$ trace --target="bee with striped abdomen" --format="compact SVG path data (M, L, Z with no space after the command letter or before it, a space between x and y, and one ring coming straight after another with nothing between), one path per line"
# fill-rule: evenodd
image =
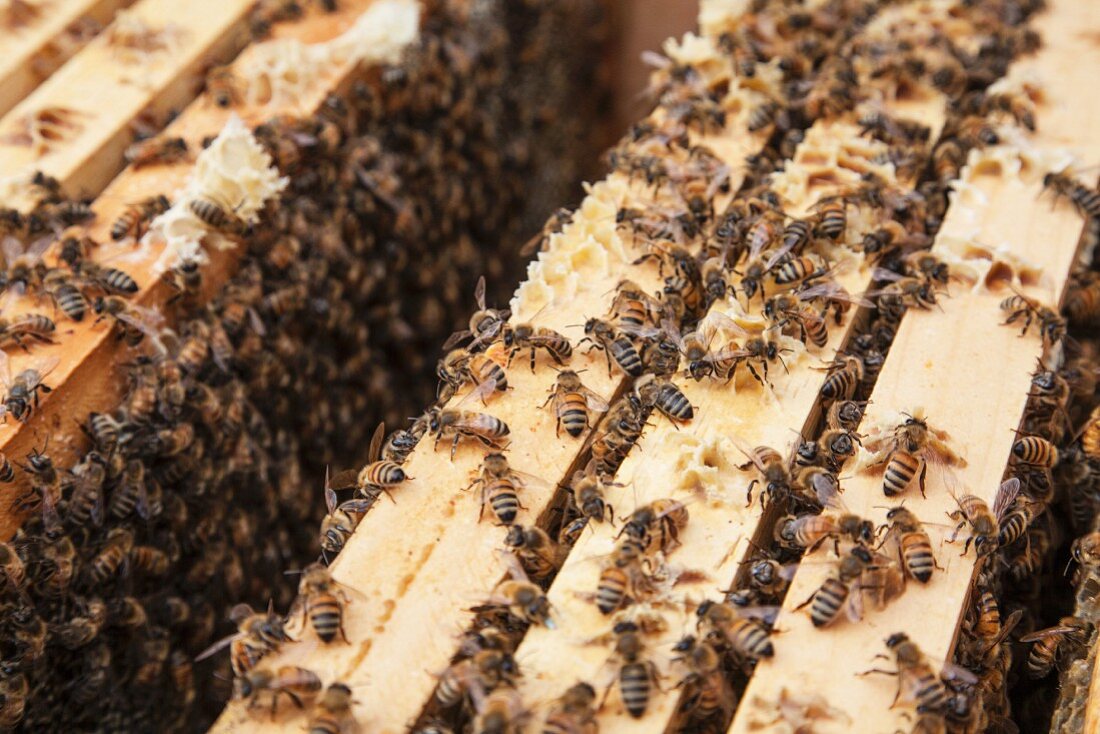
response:
M479 522L484 515L485 506L489 505L500 524L506 526L514 524L518 511L522 508L517 490L525 485L523 478L511 468L504 454L496 451L485 455L480 468L479 474L467 488L480 487L481 495Z
M1056 310L1044 305L1037 300L1017 292L1012 296L1004 299L1000 305L1001 310L1009 313L1003 325L1010 325L1022 320L1021 336L1027 334L1032 324L1036 324L1043 340L1044 345L1048 347L1061 340L1066 334L1067 329L1065 320Z
M634 393L642 405L656 408L674 424L690 422L694 416L694 408L678 386L668 379L650 374L646 374L635 381L633 388Z
M234 680L234 700L248 700L248 711L259 705L263 696L267 697L270 702L270 711L273 719L281 696L285 696L299 709L304 709L305 705L319 694L322 688L322 682L316 674L305 668L287 665L279 667L275 672L268 669L255 669Z
M922 583L927 583L931 578L933 569L938 567L933 554L930 539L921 522L914 513L907 508L901 506L889 509L886 516L887 525L883 526L887 533L882 542L892 539L896 542L905 572L911 577Z
M949 702L949 693L945 682L959 681L963 685L976 685L979 679L964 668L945 662L938 675L931 663L915 643L905 633L895 633L886 640L886 645L894 654L897 668L893 671L874 669L859 674L883 673L898 676L898 692L894 702L902 704L915 704L918 711L943 711Z
M1012 455L1014 463L1035 467L1050 469L1057 465L1059 461L1059 452L1057 447L1048 440L1040 436L1019 436L1012 446Z
M445 437L453 436L451 459L453 459L461 438L470 438L476 440L485 446L500 449L510 433L509 426L499 419L487 414L460 410L432 408L428 413L428 429L435 437L433 450L437 448L440 441Z
M877 453L870 466L884 466L883 493L890 498L904 492L916 479L923 497L925 493L925 479L929 465L938 466L943 472L952 466L965 466L966 462L947 445L948 435L944 432L930 427L923 415L918 412L912 415L905 413L906 419L894 428L892 436L877 434L865 444Z
M242 237L248 232L249 228L248 224L236 214L236 207L231 209L212 198L201 196L187 201L188 210L199 220L210 229L231 237Z
M307 734L344 734L355 729L356 723L352 710L353 701L351 688L347 685L337 681L328 686L315 705L307 725Z
M230 662L234 675L239 678L244 676L254 669L262 657L280 648L283 643L291 639L286 633L282 617L269 608L266 613L256 613L248 604L237 604L230 612L230 618L238 627L237 632L222 639L212 645L197 656L194 661L200 662L228 646L230 650Z
M128 205L113 223L110 229L111 240L118 241L128 238L140 240L145 233L149 223L159 215L165 212L172 206L166 195L156 195Z
M1081 215L1088 219L1095 219L1100 218L1100 191L1083 185L1073 177L1065 173L1051 173L1044 174L1043 181L1043 188L1052 192L1056 200L1063 197L1067 198Z
M126 148L124 156L134 169L150 165L167 165L186 159L189 152L188 145L184 139L180 137L169 138L157 137L136 142Z
M288 615L288 619L294 617L299 609L321 641L330 643L339 635L344 642L349 642L344 627L344 609L349 600L340 586L332 577L328 568L319 563L313 563L304 570L298 588L298 595Z
M618 683L621 700L628 714L635 719L641 718L648 708L652 686L659 686L660 677L654 662L645 657L646 649L642 631L635 622L623 621L616 624L611 633L614 638L614 649L612 657L619 668L614 683Z
M29 419L34 410L38 408L40 400L39 393L49 394L53 389L42 382L59 363L59 358L55 357L39 360L34 365L23 370L13 377L10 372L8 353L0 351L0 381L5 391L0 408L0 416L5 417L9 414L21 423Z
M1076 617L1062 617L1058 625L1031 633L1020 638L1021 642L1032 643L1027 658L1026 670L1029 678L1038 679L1046 677L1053 669L1063 655L1067 646L1086 644L1093 625L1086 620Z
M572 346L568 338L553 330L545 327L537 327L526 323L513 325L506 323L502 327L501 338L508 355L507 362L509 366L517 354L525 349L529 350L531 372L534 372L537 352L541 349L545 351L557 365L562 366L572 358Z
M610 377L612 360L628 375L634 377L640 376L643 371L643 362L637 347L631 338L624 333L619 332L610 322L599 319L593 318L587 321L584 328L585 336L580 342L592 342L588 350L597 349L604 351L607 361L608 373Z
M551 393L543 407L550 403L556 416L556 435L560 435L563 424L568 435L577 438L590 427L589 412L603 413L608 410L608 403L600 396L583 385L578 374L572 370L561 370L558 375L555 385L551 388Z
M599 731L596 719L596 690L589 684L582 681L572 686L553 702L541 730L541 734L595 734Z
M519 560L525 571L536 582L546 581L555 572L562 562L566 551L544 531L536 526L527 527L513 524L509 528L504 543Z
M861 580L866 571L877 562L875 555L868 548L857 544L838 559L834 570L806 601L797 606L796 611L810 605L810 620L817 629L833 624L839 618L842 610L851 622L859 622L863 615L863 587Z
M41 314L29 313L12 320L0 318L0 349L12 343L16 344L25 351L29 351L26 344L27 340L48 344L56 343L53 334L56 330L56 325L52 320Z
M948 515L959 523L948 542L954 542L963 527L969 524L970 534L965 543L963 555L973 544L979 559L987 556L999 547L1000 522L1015 502L1021 486L1020 479L1013 477L1002 483L998 489L992 510L985 501L974 495L968 494L955 498L959 508Z
M335 490L355 486L359 494L366 498L373 500L383 493L392 500L390 491L411 478L405 472L401 464L391 460L379 458L385 436L385 423L380 423L373 434L368 453L368 462L358 473L350 472L343 472L332 479ZM351 480L354 473L354 481Z
M672 648L679 654L673 661L683 664L689 670L676 686L686 688L685 700L680 710L685 712L690 722L703 722L719 716L724 720L735 709L736 697L725 676L722 666L722 658L716 649L705 640L698 640L692 635L686 635Z
M650 554L659 551L668 554L680 545L679 535L686 528L689 517L688 510L684 503L670 499L659 499L636 509L626 520L617 537L624 535L638 542L642 547L645 553Z
M719 649L731 652L740 660L753 661L774 656L774 646L770 639L770 631L764 624L771 624L779 610L775 608L738 608L726 603L704 600L696 610L697 630L704 634L704 639Z
M769 502L785 502L790 493L792 481L791 474L786 461L778 451L766 446L758 446L749 451L741 449L750 460L739 466L741 470L755 469L757 475L750 482L747 489L747 504L752 505L752 489L758 484L764 485L761 495L761 503L767 497Z
M828 374L822 385L820 394L823 400L828 402L850 400L864 378L864 362L860 357L853 355L841 354L827 367Z
M478 308L469 321L469 329L453 333L443 345L443 350L449 350L465 339L473 337L473 341L466 347L472 351L476 351L496 339L510 315L508 310L487 308L485 299L486 287L485 277L481 275L475 289L475 300Z

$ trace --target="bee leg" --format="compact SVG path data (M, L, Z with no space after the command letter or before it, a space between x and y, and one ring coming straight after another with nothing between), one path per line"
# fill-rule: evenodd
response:
M926 498L925 485L927 467L927 463L922 461L922 467L919 476L919 486L922 496L922 498Z
M758 479L753 479L748 486L747 495L747 502L746 507L751 507L752 503L752 491L754 487L758 482Z
M453 441L451 450L450 455L451 461L453 462L461 436L461 434L456 434Z
M530 349L530 367L532 372L536 371L535 370L536 353L536 349L533 345Z
M817 593L816 589L807 599L796 607L795 607L794 611L798 611L807 606L813 601Z
M961 513L958 511L947 513L949 518L959 521L954 531L947 542L954 543L958 534L966 523L965 517L960 521L959 517Z
M962 556L966 556L971 545L974 539L974 535L970 535L972 536L968 537L964 545L964 550Z
M765 386L765 379L762 379L756 370L751 362L746 362L747 366L754 379L762 385L760 386ZM766 362L765 362L764 370L766 379L767 366L766 368Z

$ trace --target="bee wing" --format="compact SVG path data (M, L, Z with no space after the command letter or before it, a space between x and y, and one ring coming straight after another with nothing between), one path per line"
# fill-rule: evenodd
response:
M146 486L143 482L138 485L137 494L137 500L135 504L135 509L138 515L144 520L149 520L152 516L152 508L149 501L149 495Z
M488 378L475 386L471 391L467 398L474 396L478 397L484 405L488 397L498 390L498 381L494 378Z
M844 504L840 499L840 492L839 481L835 478L830 478L830 475L815 473L810 483L818 502L824 507L831 507L835 509L840 509Z
M0 240L0 252L2 252L5 262L5 267L10 268L14 261L22 255L24 250L22 243L18 238L9 235Z
M863 587L858 580L849 586L849 593L845 605L845 613L850 622L856 623L862 620L863 614Z
M708 325L713 330L721 330L736 338L749 336L752 333L747 329L739 324L727 315L717 311L712 311L704 318Z
M485 310L486 279L483 274L479 278L475 288L475 300L479 310Z
M6 390L10 391L11 385L10 359L7 353L1 350L0 351L0 381L5 389Z
M730 434L726 437L741 451L758 470L764 471L765 467L756 457L753 448L741 437L734 434Z
M905 277L893 271L880 267L873 268L872 279L877 281L896 282L900 281Z
M326 465L325 481L324 486L324 493L327 510L330 515L337 508L337 496L330 483L330 471L328 466Z
M241 637L243 633L237 632L223 638L214 643L196 656L194 661L199 662L211 657L223 649L229 646L235 640Z
M1000 520L1007 511L1013 504L1021 488L1021 481L1016 477L1012 477L1001 484L998 490L993 506L992 511L995 517Z
M742 617L760 621L770 625L774 623L777 618L780 611L781 607L777 605L756 605L754 606L737 607L737 613Z
M946 682L958 682L968 686L976 685L979 681L979 678L969 670L948 661L944 661L941 668L940 677Z
M983 650L987 651L992 649L1002 642L1016 626L1019 622L1023 615L1023 609L1016 609L1002 624L1000 630L994 638L982 646Z
M794 241L783 245L776 249L768 258L765 262L765 269L770 270L786 256L792 251L795 244Z
M374 433L369 447L368 458L368 462L372 462L377 461L381 453L381 449L385 436L385 426L384 422L380 422Z
M863 307L870 307L874 305L872 301L860 295L851 294L841 285L835 281L827 280L800 289L795 293L801 300L808 301L814 300L819 298L829 300L843 301Z
M464 329L451 334L444 343L442 347L443 351L448 351L465 339L470 337L474 334L468 329Z
M666 69L672 66L672 61L667 57L651 50L642 51L641 58L644 63L657 69Z
M327 486L326 490L332 492L335 498L335 490L349 489L358 486L358 471L351 469L338 472L332 479L332 484Z
M1030 633L1019 638L1019 642L1031 642L1078 632L1078 628L1067 625L1057 625L1052 627L1047 628Z
M49 374L56 368L60 361L59 357L55 356L41 358L35 361L32 368L38 373L38 379L40 385L45 377Z
M595 392L587 388L582 386L581 392L585 397L588 408L593 411L600 412L606 412L609 408L608 402Z
M520 561L514 554L508 553L504 559L507 570L510 576L513 580L525 582L530 582L530 581Z
M35 262L41 259L51 245L58 238L53 234L48 234L33 241L27 249L25 254Z

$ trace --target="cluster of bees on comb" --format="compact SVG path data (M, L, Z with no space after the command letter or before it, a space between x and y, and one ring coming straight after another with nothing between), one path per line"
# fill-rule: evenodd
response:
M27 309L3 322L3 355L30 357L35 369L5 378L5 421L36 434L34 452L2 460L0 481L18 483L10 512L26 515L22 527L0 549L3 573L0 657L0 726L22 729L69 727L141 731L203 728L233 691L231 669L257 662L263 648L289 639L280 618L256 609L290 608L301 587L300 616L339 637L332 615L341 591L326 586L324 567L308 567L299 578L281 575L317 557L316 526L325 512L308 477L323 474L325 465L354 462L369 439L361 417L397 419L422 404L433 365L425 353L455 328L450 318L481 273L507 273L508 257L485 243L505 240L546 204L527 192L532 170L539 169L551 201L576 182L580 162L569 127L586 125L592 110L580 104L564 129L548 133L533 111L534 70L509 60L529 46L537 59L561 55L552 74L539 69L538 100L563 106L592 73L596 4L545 9L534 24L529 10L501 10L517 33L502 35L492 13L473 21L445 2L426 15L424 33L402 64L372 70L313 118L275 118L253 132L291 184L250 230L234 227L234 213L213 206L194 213L217 230L231 230L246 250L239 269L217 297L203 304L203 268L188 262L166 273L171 295L162 311L143 309L130 298L141 290L122 259L99 260L99 244L88 235L95 208L64 197L53 180L39 174L31 183L39 204L28 213L2 211L5 304ZM71 324L99 320L133 351L120 370L128 388L122 404L91 414L59 416L61 430L84 429L75 445L40 432L51 385L51 342L64 343ZM126 153L131 166L152 168L193 157L198 146L164 135L137 142ZM139 239L167 202L155 197L133 205L105 230L119 249ZM234 638L234 665L220 657L198 660L228 621L255 632L262 645ZM262 669L236 683L239 695L262 695L286 681L287 673ZM315 717L320 731L338 731L342 688L325 691Z

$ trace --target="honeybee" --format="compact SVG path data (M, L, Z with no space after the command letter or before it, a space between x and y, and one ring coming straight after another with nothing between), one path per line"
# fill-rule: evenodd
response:
M110 229L110 237L117 242L131 236L135 240L140 240L144 234L148 223L171 207L171 203L165 195L155 195L129 205L124 210L113 223Z
M94 583L100 585L104 584L118 572L127 560L134 543L133 534L124 528L116 527L109 532L106 541L103 546L90 562L88 568L89 579Z
M1017 292L1016 294L1003 300L1000 305L1001 310L1010 312L1004 324L1010 325L1022 320L1023 324L1021 335L1026 334L1034 322L1037 326L1045 346L1049 346L1059 341L1065 336L1067 328L1065 320L1053 309L1042 304L1036 300Z
M448 393L452 394L468 382L475 384L474 391L485 405L487 397L497 392L505 392L508 388L507 377L503 369L496 361L482 354L470 353L467 349L457 348L452 350L437 364L437 374L441 381L439 394L442 402Z
M35 313L23 315L14 320L0 319L0 348L4 348L9 344L13 343L28 352L26 340L30 339L41 343L52 344L56 343L52 335L56 328L55 323L46 316Z
M383 493L392 500L391 490L412 478L407 476L401 464L387 459L379 459L385 435L385 423L380 423L373 434L368 453L368 462L355 476L354 485L363 497L373 500ZM346 488L353 485L349 481L351 477L351 471L339 474L332 480L336 489Z
M473 342L467 347L472 351L496 339L510 315L508 310L491 309L486 307L485 297L486 285L484 276L479 278L475 291L475 298L478 308L469 321L469 329L457 332L451 335L443 345L443 350L449 350L466 338L473 337Z
M831 196L820 199L814 206L815 232L819 235L835 241L840 239L847 229L847 202L843 196Z
M19 465L29 476L31 486L29 494L14 504L19 509L37 505L41 507L43 523L48 535L55 533L62 523L56 509L62 495L61 476L50 457L43 451L36 449L27 454L27 465Z
M129 296L137 293L140 287L133 277L126 272L118 268L103 266L88 260L81 260L73 270L79 280L91 287L105 292L110 295L118 295Z
M476 682L470 689L476 715L473 721L471 730L472 734L520 734L523 724L529 716L519 692L512 688L506 687L498 688L485 696Z
M795 610L810 606L810 620L817 629L830 625L838 619L842 608L849 620L853 622L861 621L863 614L863 595L865 586L861 580L868 571L876 567L891 565L889 560L861 545L856 545L838 559L834 571L808 599L798 606ZM891 595L889 590L884 589L881 598L885 600Z
M654 407L667 417L675 426L679 423L690 422L694 417L694 408L678 386L666 378L650 374L645 374L634 382L633 392L642 405Z
M319 638L326 643L332 642L338 634L346 643L348 639L343 624L345 606L349 600L339 584L332 578L328 568L319 563L313 563L304 570L298 588L298 595L287 616L292 619L300 608L303 619L307 619Z
M470 656L451 665L439 676L439 680L434 696L439 705L444 708L450 708L464 700L474 685L483 690L492 690L502 684L511 685L520 672L509 650L493 649L481 649L473 652Z
M541 730L542 734L597 734L598 726L596 719L596 690L589 684L582 681L570 687L553 703Z
M537 327L527 323L513 326L506 322L502 327L501 338L508 353L507 365L510 365L516 354L525 349L529 350L531 371L534 372L537 351L542 349L560 366L569 361L572 355L572 345L566 337L551 329L544 327Z
M753 468L758 474L750 482L747 489L747 505L752 505L752 490L758 484L762 484L764 489L761 495L761 503L766 495L769 502L784 502L790 494L792 478L786 462L778 451L766 446L759 446L749 451L742 449L750 461L738 466L743 471Z
M1000 524L1006 513L1016 500L1021 484L1019 478L1013 477L1002 483L999 488L991 511L985 500L970 494L955 498L960 508L948 514L959 523L948 542L954 542L958 534L965 525L970 525L970 534L964 545L964 556L972 543L979 558L985 557L997 549L999 544Z
M659 551L669 554L680 545L679 535L686 528L689 517L688 509L684 503L670 499L658 499L637 509L627 518L617 537L625 534L629 538L639 543L646 555Z
M453 460L460 440L465 437L474 439L488 447L499 449L510 433L509 427L502 421L490 415L468 411L433 408L428 411L428 429L435 437L433 450L437 449L439 441L445 436L453 436L451 459Z
M330 485L326 474L325 494L327 513L321 523L320 542L323 553L339 554L367 512L374 503L376 498L353 499L337 504L337 493Z
M75 321L82 321L87 310L88 304L83 292L78 288L74 279L66 272L59 268L52 268L44 276L42 280L42 290L67 317Z
M1088 457L1094 461L1100 461L1100 406L1096 406L1091 412L1081 432L1081 446L1082 450Z
M895 671L873 669L860 674L881 673L898 676L898 689L895 702L915 704L918 711L943 711L949 702L949 693L944 681L956 681L972 686L978 684L978 678L968 671L945 661L940 674L936 673L931 664L916 644L903 633L895 633L886 640L887 647L894 653L897 667Z
M237 207L230 209L224 204L209 197L201 196L187 201L188 210L204 224L211 229L231 237L240 237L245 235L249 229L248 224L236 214Z
M879 307L899 310L903 307L908 307L928 310L938 304L935 283L922 277L903 276L884 268L875 268L872 276L875 280L889 283L883 289L867 293L868 296L877 296Z
M831 429L842 429L853 433L859 426L862 419L866 403L858 401L846 400L835 401L830 405L826 418L826 425Z
M711 257L704 262L701 269L701 276L705 295L704 310L709 310L712 305L720 300L725 298L733 292L733 287L729 281L729 272L726 266L724 257Z
M933 569L938 567L933 553L930 539L918 517L907 508L899 506L890 509L886 514L887 524L882 527L888 532L882 542L892 538L896 541L904 570L911 577L922 583L927 583L931 578Z
M551 608L548 600L541 588L525 579L522 569L517 567L512 573L520 573L520 578L502 581L494 590L488 604L472 608L477 613L504 609L513 618L527 624L539 624L553 630L556 626L550 614Z
M690 721L704 721L716 716L727 717L735 707L736 700L722 669L721 657L715 648L708 642L696 639L693 635L686 635L672 648L680 655L673 660L686 665L688 672L677 685L687 687L686 701L681 705L681 711L686 711Z
M622 703L631 717L638 719L644 715L648 706L652 686L659 686L660 677L656 665L652 660L645 658L646 647L641 629L637 623L630 621L619 621L613 628L614 646L612 659L618 667L616 678L611 685L618 684Z
M158 137L135 142L125 150L125 157L129 164L135 169L150 165L167 165L186 160L189 154L188 143L182 137L174 137L168 138Z
M270 701L271 716L274 720L280 697L285 695L297 708L304 709L305 703L316 697L322 689L322 683L319 677L311 671L297 666L280 666L277 671L261 668L252 670L234 679L234 700L247 700L249 712L259 704L262 696L267 696Z
M704 639L721 649L730 651L741 660L751 661L774 657L774 646L769 638L770 633L765 623L772 624L779 609L774 607L746 608L737 608L729 604L705 600L696 610L697 630L704 633Z
M563 424L567 433L574 438L578 437L590 427L588 410L600 413L607 411L609 407L607 402L600 396L583 385L577 373L572 370L561 370L558 375L555 385L551 388L551 393L543 407L552 402L552 408L557 418L556 425L556 435L560 435Z
M843 429L830 428L825 430L817 440L802 442L797 450L796 459L798 463L807 466L814 466L823 467L833 473L837 473L848 459L855 454L857 445L861 443L861 439L859 435Z
M351 687L341 682L334 682L327 687L322 695L315 705L307 725L307 731L311 734L341 734L354 730L356 722L352 712L353 701Z
M0 684L0 725L7 727L14 727L20 723L24 716L27 700L30 694L30 685L24 673L15 673L5 677Z
M154 344L161 344L159 333L163 318L159 311L129 303L125 299L115 296L97 297L93 304L93 309L97 316L96 323L109 316L119 325L118 337L130 346L137 346L147 335Z
M798 516L789 515L780 519L775 528L775 538L786 545L805 549L810 554L826 540L832 540L837 547L840 539L846 538L858 544L866 544L873 541L875 532L872 522L843 509L837 502L829 507L837 512L828 511L820 514L809 514Z
M1086 271L1072 276L1067 289L1063 305L1063 310L1072 324L1085 327L1100 325L1100 275Z
M573 477L571 489L574 506L579 510L584 519L598 522L602 522L606 519L614 519L614 509L606 500L604 491L606 487L623 485L611 482L606 482L598 475L591 473L578 474Z
M7 353L0 351L0 380L6 392L0 405L0 416L12 415L17 421L24 422L28 420L33 412L39 405L39 393L49 393L53 390L42 382L59 363L59 359L55 357L38 361L35 366L22 370L13 378L9 369L10 362Z
M1093 625L1088 621L1077 617L1062 617L1058 625L1031 633L1020 638L1021 642L1031 642L1026 667L1028 677L1034 679L1044 678L1051 672L1067 644L1082 645L1087 641Z
M895 428L891 439L886 441L887 446L877 451L873 466L884 465L883 491L886 496L894 496L905 491L916 478L923 497L925 493L925 477L930 463L939 467L965 466L966 462L947 445L948 435L944 432L930 427L924 417L919 414L906 414L906 420ZM872 448L882 440L877 436L867 443Z
M828 374L822 385L820 393L823 400L829 402L850 400L864 378L864 361L857 356L840 354L828 368Z
M591 599L601 614L608 615L621 607L630 599L638 596L640 592L647 589L646 578L642 564L644 550L636 540L628 538L616 546L614 550L606 559L598 578L596 592Z
M597 349L604 351L607 361L608 373L610 377L612 360L628 375L634 377L640 376L643 371L643 364L641 356L636 346L629 336L618 331L610 322L599 319L593 318L587 321L584 328L585 336L580 343L592 342L588 350Z
M482 518L486 504L490 505L499 522L506 526L513 524L521 506L517 489L526 485L523 478L509 466L507 459L502 453L493 452L484 456L478 475L466 489L479 486L481 490L481 510L479 514L479 523Z
M1043 182L1044 189L1049 190L1053 193L1055 200L1062 197L1068 198L1078 212L1087 219L1095 219L1100 218L1100 192L1084 185L1068 174L1051 172L1044 175Z
M781 294L768 299L764 306L764 314L774 327L781 329L791 323L798 328L797 336L801 342L812 344L820 348L825 346L828 340L828 327L824 317L817 309L804 305L795 295Z
M205 80L207 93L216 105L224 109L241 103L243 90L241 81L229 65L211 67L206 74Z
M230 647L230 661L234 675L241 678L254 669L262 657L280 648L283 643L291 640L285 631L283 619L270 608L266 613L256 613L246 604L239 604L230 611L230 618L238 627L237 632L222 639L212 645L197 656L194 661L199 662L215 654L226 646Z
M1014 443L1012 449L1013 462L1017 464L1050 469L1057 465L1060 457L1057 447L1046 439L1040 436L1020 436Z
M545 581L555 572L564 559L565 551L544 531L536 526L510 525L504 542L518 558L526 573L537 582Z
M13 590L21 590L26 582L26 570L24 562L12 544L0 542L0 569Z

